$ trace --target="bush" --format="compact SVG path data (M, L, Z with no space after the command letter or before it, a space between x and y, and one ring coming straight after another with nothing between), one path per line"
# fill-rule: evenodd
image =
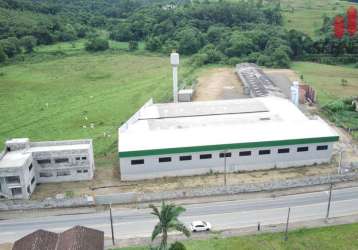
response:
M186 248L184 244L180 242L177 241L172 244L171 245L169 249L170 250L186 250Z
M280 47L280 48L275 49L274 53L272 54L273 66L279 68L289 68L290 66L290 59L286 51Z
M128 47L129 51L133 51L138 50L138 48L139 46L137 41L130 41L128 45Z
M198 53L194 55L191 60L192 64L193 64L198 67L205 65L208 61L208 55L204 53Z
M145 46L146 44L146 49L150 51L158 51L162 48L162 44L161 40L157 37L149 37L147 40Z
M0 63L2 63L6 61L7 60L7 56L3 49L3 48L0 44Z
M23 48L24 48L27 53L31 53L36 45L37 43L37 41L35 37L31 36L26 36L22 38L21 37L20 43Z
M199 53L202 54L206 54L207 58L204 64L212 63L216 63L221 61L222 60L224 56L221 52L217 50L213 44L209 44L202 48Z
M262 54L262 55L259 56L257 60L257 64L261 66L263 66L272 67L273 63L272 65L272 61L271 57Z
M100 38L92 38L86 43L85 48L88 51L96 52L97 51L103 51L109 49L109 44L108 40L107 40Z
M227 64L235 66L237 64L245 62L240 58L238 57L232 57L227 60Z

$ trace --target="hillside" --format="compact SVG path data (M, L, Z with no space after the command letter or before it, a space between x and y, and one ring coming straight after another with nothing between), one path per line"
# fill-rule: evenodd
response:
M322 27L323 21L324 16L332 17L338 14L342 14L346 12L347 8L354 5L358 8L358 3L348 2L350 1L330 0L281 0L281 5L283 10L284 20L284 26L288 29L295 29L303 32L313 37L318 34L315 32Z

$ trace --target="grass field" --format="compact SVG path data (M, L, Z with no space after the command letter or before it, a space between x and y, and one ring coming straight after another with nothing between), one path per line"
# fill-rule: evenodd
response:
M338 66L334 66L314 63L306 62L293 62L292 65L292 69L299 73L299 75L303 75L305 81L311 85L316 89L318 96L318 100L321 105L331 102L339 98L352 96L354 95L358 95L358 69L350 67ZM342 84L340 80L344 79L348 81L347 84Z
M284 26L288 29L296 29L306 33L311 36L314 36L316 30L322 26L323 18L324 15L331 17L336 15L345 13L348 7L354 5L358 7L358 4L351 3L351 2L335 0L281 0L281 5L284 12Z
M289 232L289 236L288 241L285 242L283 233L272 233L252 236L234 237L225 239L213 236L210 240L191 240L183 242L188 250L271 250L297 250L329 250L358 249L358 224L350 224L348 225L344 225L311 229L302 229ZM127 248L120 248L120 250L143 250L150 249L147 247L131 247Z
M169 100L171 93L171 68L167 57L129 54L125 52L114 50L98 54L91 54L83 52L78 55L35 63L23 63L0 68L0 133L0 142L1 148L5 139L16 137L28 137L34 140L54 140L88 138L93 138L96 156L98 156L115 151L117 146L117 129L133 112L152 96L157 101ZM56 44L52 48L65 47L70 45ZM50 46L39 50L51 50Z

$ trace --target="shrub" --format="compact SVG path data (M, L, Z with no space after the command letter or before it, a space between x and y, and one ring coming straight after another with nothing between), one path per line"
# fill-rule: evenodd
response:
M171 245L169 249L170 250L186 250L186 248L184 244L180 242L177 241L172 244Z
M128 45L128 47L129 51L133 51L138 50L138 48L139 46L137 41L130 41Z
M149 37L147 40L145 46L146 44L146 49L150 51L158 51L162 48L162 44L161 40L157 37Z
M20 43L23 48L24 48L27 53L31 53L36 45L37 43L37 41L35 37L31 36L26 36L22 38L21 37Z
M7 60L7 56L5 52L4 51L3 47L0 45L0 63L2 63L6 61Z
M257 64L261 66L265 66L270 67L272 66L272 60L269 56L265 55L264 56L263 54L259 56L257 60Z
M191 61L195 66L199 67L205 65L208 61L208 55L204 53L199 53L195 54L192 58Z
M85 48L88 51L93 51L91 52L99 51L103 51L109 49L109 44L108 40L107 40L100 38L92 38L86 43Z

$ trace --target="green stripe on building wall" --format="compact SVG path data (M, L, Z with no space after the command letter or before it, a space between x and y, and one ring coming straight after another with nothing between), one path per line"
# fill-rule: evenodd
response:
M319 143L334 142L339 140L339 136L333 136L331 137L308 138L304 139L293 139L289 140L271 141L253 142L230 144L208 145L201 146L185 147L172 148L156 149L147 150L131 151L119 152L119 157L123 158L156 155L174 154L185 153L189 153L209 151L227 150L234 149L256 148L261 147L268 147L283 146L301 144L310 144Z

